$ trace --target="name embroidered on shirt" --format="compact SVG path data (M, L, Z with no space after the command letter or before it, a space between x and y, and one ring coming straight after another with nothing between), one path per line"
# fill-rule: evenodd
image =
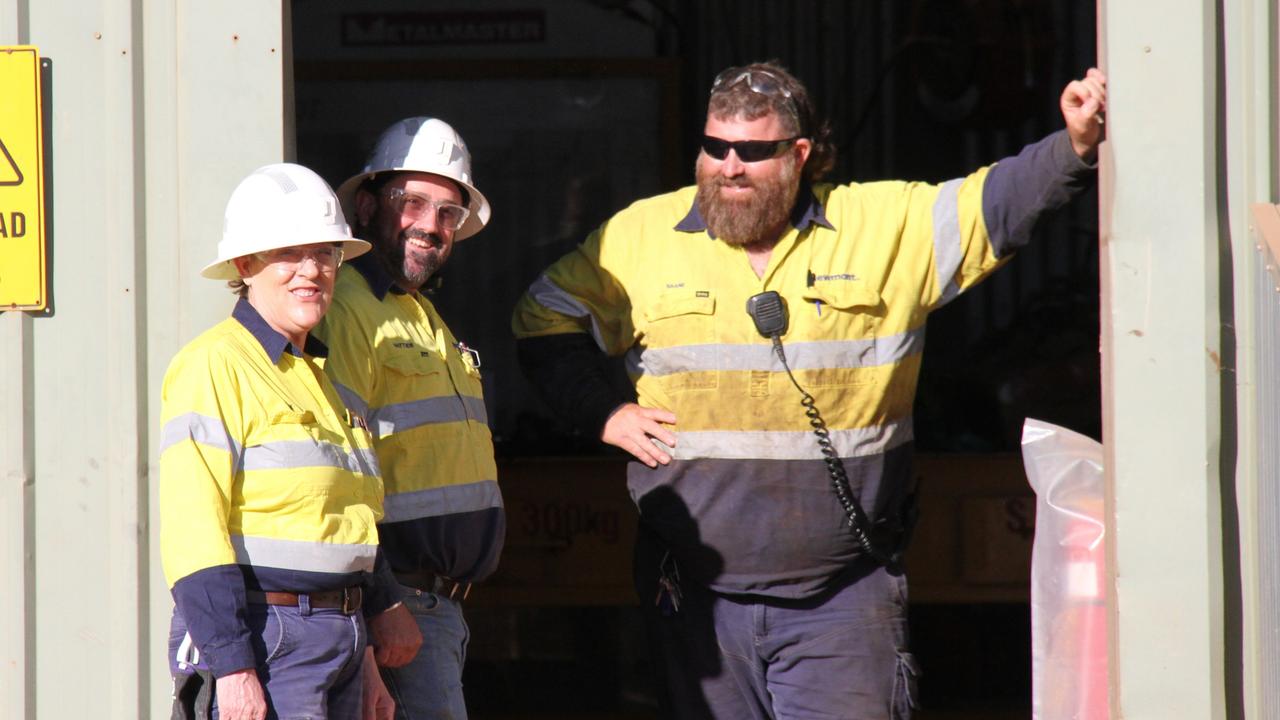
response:
M817 275L813 278L817 281L831 281L835 280L848 281L854 281L858 280L856 275L849 273L839 273L837 274Z
M668 289L675 289L682 288L686 285L682 282L678 283L667 283L665 287Z

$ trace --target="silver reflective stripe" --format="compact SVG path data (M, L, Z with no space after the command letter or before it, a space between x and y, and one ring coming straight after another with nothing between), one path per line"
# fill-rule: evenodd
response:
M277 441L245 448L243 468L247 471L308 468L313 467L331 467L371 476L380 474L376 457L371 449L356 449L349 451L335 444L310 440L294 441Z
M629 354L628 363L633 375L663 376L681 372L714 371L782 371L782 367L770 345L707 344L643 350L637 354ZM810 370L872 367L894 363L921 352L924 346L925 328L922 326L904 333L872 339L784 343L784 353L792 370Z
M199 444L227 451L237 458L241 455L240 447L230 435L225 425L220 419L195 413L188 413L170 419L162 428L160 450L161 455L173 445L189 440Z
M677 431L677 447L668 450L675 459L686 460L702 458L730 459L810 460L822 458L815 435L810 431ZM830 436L835 450L840 457L855 457L883 453L911 440L913 436L912 422L910 417L895 422L873 427L831 431Z
M347 408L367 419L369 415L369 409L368 405L360 395L353 390L341 383L334 382L334 385L341 399Z
M258 567L267 567L314 572L335 573L369 572L373 570L377 546L372 544L344 544L297 541L251 536L231 535L230 540L238 563Z
M556 285L544 274L531 284L528 293L539 304L551 310L573 317L585 317L590 319L592 333L597 343L603 350L607 350L598 321L582 303Z
M487 425L487 414L482 399L468 396L445 396L389 405L373 410L368 419L371 432L379 439L425 425L465 421L471 419Z
M464 396L460 396L470 418L480 423L488 425L487 412L482 398L462 395Z
M943 306L959 294L960 288L955 278L963 259L958 209L958 192L965 179L961 178L948 181L941 186L932 210L934 247L938 286L943 289L934 308Z
M457 513L471 512L502 507L502 498L497 482L493 480L483 480L475 482L387 495L384 500L384 517L381 522L396 522Z

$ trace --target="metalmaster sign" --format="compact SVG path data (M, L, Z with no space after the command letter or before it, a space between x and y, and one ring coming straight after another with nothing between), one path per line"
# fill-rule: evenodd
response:
M42 123L39 51L35 46L0 46L0 132L0 310L43 310L48 304L44 218L44 188Z

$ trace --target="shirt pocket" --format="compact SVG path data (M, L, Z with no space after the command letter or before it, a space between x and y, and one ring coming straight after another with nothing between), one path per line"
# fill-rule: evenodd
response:
M716 297L710 290L689 290L667 291L644 308L644 351L642 357L646 374L657 376L666 391L715 388L718 383L718 352L715 344L716 336L715 316L716 310Z
M865 384L871 380L867 369L881 364L879 331L884 309L883 299L877 291L861 283L844 281L820 283L806 289L803 298L807 307L804 311L808 327L797 328L809 338L820 342L827 357L807 374L807 382L814 387L839 387Z
M346 463L346 451L340 439L323 428L312 411L285 410L272 413L264 430L245 450L245 475L242 507L245 513L275 514L308 504L313 495L325 496Z
M433 353L420 351L392 354L383 360L384 373L387 389L383 405L372 412L375 421L369 426L373 435L380 439L426 426L467 419L467 412L455 388L445 361ZM402 435L400 441L412 446L427 444L421 433L414 432Z

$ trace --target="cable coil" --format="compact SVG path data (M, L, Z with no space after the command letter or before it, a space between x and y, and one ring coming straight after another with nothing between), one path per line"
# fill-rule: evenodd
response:
M858 502L854 500L848 481L847 472L839 455L835 449L825 422L816 406L816 401L796 380L786 360L781 341L777 335L772 335L773 351L779 358L788 377L802 396L801 403L815 435L836 496L850 523L850 529L855 539L866 553L883 565L896 565L900 559L900 552L887 553L876 546L869 534L871 523Z

